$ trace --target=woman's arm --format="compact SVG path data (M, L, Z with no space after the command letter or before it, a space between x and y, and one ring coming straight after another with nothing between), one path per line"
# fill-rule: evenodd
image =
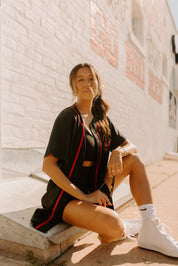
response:
M79 200L84 200L85 196L86 195L68 179L61 170L57 164L58 159L51 154L44 158L42 170L49 176L56 185L68 193L76 198L81 199Z
M127 139L123 142L123 144L119 146L119 147L114 150L113 151L113 152L117 151L120 152L121 156L123 157L133 153L137 153L137 149L135 145Z
M88 202L97 203L100 205L105 205L110 203L108 197L102 192L98 190L94 192L89 194L85 194L66 177L57 164L58 159L51 154L48 155L48 156L44 158L42 170L51 178L56 185L74 197L80 200Z
M122 159L122 157L127 156L130 154L135 153L137 153L137 149L135 145L133 144L127 139L117 148L112 151L111 154L107 167L107 176L109 176L111 177L117 174L122 172L123 168Z

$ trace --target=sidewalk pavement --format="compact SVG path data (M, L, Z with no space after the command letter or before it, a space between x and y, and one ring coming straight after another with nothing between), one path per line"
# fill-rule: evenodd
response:
M178 265L178 259L171 258L155 252L142 249L137 247L137 241L126 240L108 244L100 244L96 233L89 232L76 242L72 248L71 248L56 260L56 264L65 261L67 266L75 265L88 266L104 265L105 266L120 265L124 264L125 266L130 265L144 265L148 264L157 265ZM178 160L164 160L146 167L146 168L153 191L153 196L158 216L159 216L162 222L169 226L172 230L174 238L178 240L178 166ZM120 217L125 219L140 218L140 216L133 199L119 210ZM25 261L11 258L6 258L0 255L0 266L18 266L16 265L23 266L32 265ZM128 179L124 180L127 184Z

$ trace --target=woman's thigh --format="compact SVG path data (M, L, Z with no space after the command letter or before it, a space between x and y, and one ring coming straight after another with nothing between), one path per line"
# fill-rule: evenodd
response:
M72 225L74 225L97 233L101 235L101 236L106 235L110 236L108 235L116 234L116 239L118 234L118 240L120 237L120 233L122 237L123 231L123 227L122 223L119 218L118 213L113 210L108 208L85 202L77 200L71 200L66 206L63 213L63 221L64 221Z

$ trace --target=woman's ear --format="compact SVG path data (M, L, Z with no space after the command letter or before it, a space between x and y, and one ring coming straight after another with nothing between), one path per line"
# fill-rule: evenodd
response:
M73 84L73 88L72 89L73 95L74 97L77 96L77 89L75 85L76 84Z
M75 90L73 90L73 96L77 96L77 91Z

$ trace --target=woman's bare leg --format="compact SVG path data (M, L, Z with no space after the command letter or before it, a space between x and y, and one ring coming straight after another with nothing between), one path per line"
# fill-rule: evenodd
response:
M116 189L123 180L123 179L129 175L130 177L129 182L130 180L130 188L133 196L138 206L142 205L143 204L152 204L153 202L152 197L151 190L147 176L144 165L140 159L138 155L134 154L127 156L123 158L123 171L119 174L115 176L115 180L114 189ZM108 187L111 188L112 179L107 179L106 184L107 183Z
M68 223L98 233L102 242L110 242L119 240L124 234L124 230L123 225L119 218L118 213L108 208L85 202L74 200L69 202L65 208L63 214L63 220ZM151 191L144 165L139 158L138 155L133 154L127 156L123 158L123 172L115 176L115 180L114 189L116 189L126 176L130 175L130 188L134 198L138 206L145 204L152 204L152 198ZM109 188L111 188L112 179L106 178L106 182Z
M95 204L84 202L77 200L73 200L67 204L64 210L63 215L63 220L68 223L94 232L98 233L102 242L106 242L108 243L110 242L119 240L124 234L124 230L123 225L119 218L118 214L115 211L105 207L95 205Z

